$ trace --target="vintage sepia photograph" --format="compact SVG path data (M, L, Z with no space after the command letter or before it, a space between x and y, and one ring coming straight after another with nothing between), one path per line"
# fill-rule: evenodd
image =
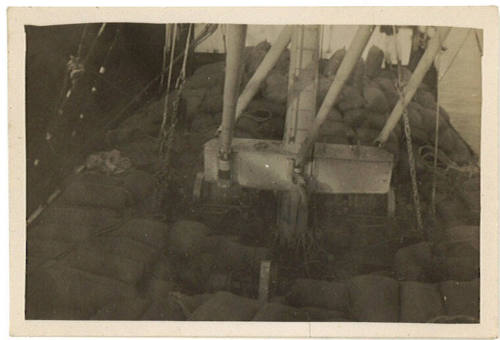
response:
M481 26L400 24L401 20L379 24L314 23L306 24L227 23L208 20L150 22L89 20L50 24L23 23L24 65L24 107L20 108L23 118L25 177L24 236L22 243L24 285L18 285L25 321L225 321L341 324L346 323L374 323L478 325L489 315L481 309L483 268L481 235L484 231L482 138L485 32ZM491 225L493 241L496 236L496 224Z

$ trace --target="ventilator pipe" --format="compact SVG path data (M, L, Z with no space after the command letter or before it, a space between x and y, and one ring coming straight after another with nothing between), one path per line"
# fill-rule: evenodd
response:
M227 47L226 60L225 77L223 97L223 106L221 130L219 137L219 181L222 186L226 186L230 184L230 169L228 165L235 120L236 106L241 80L243 60L243 56L245 44L247 25L228 25L227 34Z
M236 110L236 120L246 108L257 92L262 83L276 64L278 61L283 51L285 50L291 39L292 33L292 27L285 27L282 31L267 53L255 72L248 82L238 100Z
M379 135L375 140L375 144L380 145L384 144L400 119L406 107L411 101L416 91L422 82L425 75L433 63L436 56L441 49L442 45L451 30L449 27L441 27L437 29L436 34L430 39L427 47L410 79L402 92L402 96L394 107L383 128Z
M312 125L304 142L301 146L297 155L295 167L301 167L304 165L319 134L319 131L336 101L345 83L356 65L364 50L374 30L374 25L368 25L359 27L344 57L333 82L332 83L323 101L316 117Z

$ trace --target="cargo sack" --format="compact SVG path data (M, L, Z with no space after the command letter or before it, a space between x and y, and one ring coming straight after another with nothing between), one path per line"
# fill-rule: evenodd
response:
M140 318L141 320L160 321L185 321L187 318L182 309L178 304L173 298L170 297L165 299L155 299L151 304L144 312Z
M419 88L416 92L414 97L415 99L421 106L430 110L436 110L436 100L434 95L429 91Z
M356 138L358 142L362 145L369 145L367 146L373 145L374 140L376 139L379 133L378 131L373 129L369 128L360 127L355 130L356 134Z
M455 133L456 137L454 151L449 155L450 159L459 165L466 165L471 163L473 159L472 153L466 143L459 137L457 133Z
M394 80L378 76L380 77L375 78L374 81L383 92L390 110L394 107L399 99L399 96Z
M480 243L480 229L479 225L460 225L452 227L446 229L443 239L448 242L465 243L471 246L476 250L479 251Z
M155 189L156 185L156 180L155 176L147 172L139 170L130 170L123 174L120 178L123 186L127 191L131 193L134 200L134 202L138 203L142 202L152 195Z
M65 206L58 201L51 205L40 215L38 224L54 224L67 225L71 224L78 225L83 225L93 227L97 230L101 230L111 226L115 225L121 221L119 213L114 210L105 208L85 207L73 207Z
M320 75L319 77L317 95L317 100L319 103L322 102L326 95L332 83L332 79Z
M355 320L369 322L399 322L399 307L400 303L399 296L399 285L398 281L386 277L373 275L363 275L352 278L349 282L349 288L350 306L351 314Z
M142 243L146 245L151 246L157 249L163 249L167 246L168 226L164 223L150 219L140 218L136 218L127 221L120 227L106 234L110 236L122 236Z
M381 49L374 45L372 45L368 52L366 59L365 65L365 70L366 76L370 78L374 78L378 76L382 69L382 64L384 60L384 53Z
M50 263L28 277L28 281L26 295L26 305L30 315L34 319L53 319L55 314L59 317L64 317L64 312L68 310L78 311L78 314L81 319L87 319L103 306L114 301L118 301L129 298L133 298L137 296L137 292L134 287L122 282L68 267L57 263Z
M284 118L286 114L286 105L284 105L263 99L253 99L248 105L246 112L257 112L262 111L270 113L272 117L276 116Z
M324 75L327 77L333 77L335 76L340 65L346 53L346 49L342 48L335 51L331 57L329 58L327 63L324 69Z
M346 126L343 121L342 115L337 109L332 109L329 113L326 120L323 124L320 129L320 133L323 135L330 135L334 136L340 134L345 134Z
M27 266L26 271L29 272L37 268L41 265L50 260L56 259L66 254L72 250L74 246L74 243L67 242L63 241L51 240L42 240L35 239L27 241L26 258L26 264Z
M130 117L120 125L120 127L112 130L108 130L105 135L105 141L109 149L113 149L117 145L125 144L130 143L138 139L143 138L148 135L145 131L141 129L140 124L142 121L147 119L143 113L137 113ZM145 129L148 130L149 126Z
M132 299L128 299L120 301L115 301L104 306L97 311L90 319L93 320L139 320L147 309L151 306L151 301L147 299L139 298Z
M101 231L93 226L79 224L78 222L76 223L63 224L59 223L38 224L27 227L27 238L28 242L32 240L48 240L72 243L85 241Z
M367 117L368 113L365 109L357 108L359 109L352 109L345 111L344 112L344 123L348 126L355 130L360 127Z
M386 233L386 229L385 225L378 224L368 225L359 224L352 228L352 235L350 245L350 250L358 250L363 249L372 245L377 244L386 243L387 239ZM359 197L360 199L365 198L370 199L374 199L374 197L363 196L365 197Z
M444 310L441 296L438 284L423 283L412 281L404 281L400 283L400 297L401 303L400 318L400 322L409 322L420 323L427 322L431 319L443 314L444 314Z
M384 114L388 114L390 110L385 95L382 90L377 87L371 86L370 85L363 88L363 96L366 102L365 106L367 109L376 113Z
M287 100L288 90L288 75L277 71L271 71L265 81L264 86L262 90L262 96L266 99L275 103L282 104L286 104Z
M313 307L304 307L300 309L308 314L308 321L314 322L327 321L333 322L336 321L349 321L347 317L344 312L342 312Z
M175 278L175 274L173 266L170 262L170 261L165 255L161 254L160 254L155 264L153 265L151 273L152 277L158 279L166 281L174 280Z
M387 141L383 146L384 149L394 155L394 164L397 164L401 150L400 147L400 143L399 139L396 134L394 130L389 136L388 140Z
M110 253L107 249L93 243L90 241L79 246L59 260L60 264L71 268L80 270L105 277L121 281L134 286L143 276L145 269L145 265L141 262Z
M297 279L292 286L286 298L288 303L292 306L299 307L313 307L324 308L330 310L343 311L347 311L349 303L348 288L346 284L338 282L332 282L319 280L305 279Z
M215 258L212 254L202 253L190 258L177 256L173 257L174 262L172 262L175 275L175 280L183 287L194 293L205 293L209 285L209 280L211 273L216 271L223 267L223 265L216 262Z
M371 112L367 113L367 120L363 123L363 127L369 128L378 131L378 132L382 130L385 125L388 115L378 113Z
M339 260L343 263L345 267L351 267L356 274L367 274L379 271L390 271L391 269L395 251L391 245L386 241L384 242L365 246L365 247L350 251L344 254Z
M188 258L192 258L200 254L202 246L210 232L210 228L199 222L187 220L180 220L173 224L169 232L168 239L168 253L176 256Z
M436 109L430 109L419 105L419 110L422 120L423 127L434 140L435 127L436 113ZM444 109L440 109L439 124L440 138L441 136L441 132L449 128L450 126L449 119ZM411 102L414 103L416 102Z
M210 129L215 130L216 129L219 122L216 121L215 117L209 114L198 114L194 116L192 120L189 124L188 129L189 131L201 133Z
M206 89L206 93L202 105L202 111L195 112L195 114L205 113L209 114L213 116L218 112L222 112L223 100L223 87L221 86L219 87L211 87ZM187 117L192 117L191 115Z
M468 212L465 203L458 199L458 197L446 197L441 200L436 200L436 210L440 219L448 226L452 226L456 225L465 224L468 217Z
M151 297L153 301L157 299L167 298L171 292L178 290L178 285L174 281L170 280L169 281L158 279L153 277L148 279L145 283L144 287L144 291L147 296Z
M364 61L361 57L357 62L350 76L347 80L347 84L351 85L360 90L362 90L365 76L365 65Z
M481 185L480 176L476 175L462 182L460 196L462 199L469 207L474 213L479 213L481 205Z
M322 241L324 245L326 250L333 254L337 254L345 252L349 247L352 235L352 229L350 226L341 224L339 225L327 226L323 231Z
M277 303L266 303L258 310L252 321L290 321L305 322L310 321L309 315L306 311L296 308Z
M457 141L457 137L452 129L448 127L449 128L443 128L443 130L440 130L439 135L439 146L438 144L439 149L443 150L448 156L452 156L451 155L455 149L455 148Z
M432 248L429 242L421 242L398 250L394 259L394 270L396 273L397 280L412 281L426 281L430 278L428 276L432 268L433 262Z
M194 71L193 75L187 78L183 89L200 88L207 88L215 86L224 81L225 67L225 61L221 61L200 66Z
M480 267L479 254L475 255L469 256L462 256L446 257L444 256L435 258L437 270L441 273L443 280L448 280L465 281L472 280L479 277L480 273Z
M114 237L110 236L103 236L105 235L92 239L92 245L101 249L106 249L107 252L128 259L143 263L146 269L147 272L157 260L159 256L159 251L143 243L121 236Z
M479 319L480 291L479 279L475 279L475 280L463 282L453 281L449 281L441 282L440 285L441 294L444 302L444 307L447 315L452 316L464 315Z
M339 136L347 139L346 129L351 129L345 125L342 121L326 121L322 126L320 130L320 133L321 137L334 137Z
M366 103L364 98L360 90L352 86L346 85L342 89L338 99L337 106L339 110L345 114L345 111L357 109L364 107Z
M427 130L427 126L423 124L423 118L421 114L422 107L421 109L420 105L414 102L410 102L407 107L407 111L409 122L413 133L413 129L416 128L423 130Z
M251 321L259 308L259 301L235 295L227 292L217 292L210 299L195 310L189 319L191 321Z
M178 294L175 298L183 307L183 308L191 314L202 305L204 304L211 299L214 295L212 294L206 294L186 295Z
M281 140L283 136L284 126L285 122L283 117L278 116L274 116L268 120L260 123L258 128L258 132L261 138L270 139L276 139Z
M478 254L480 245L480 230L479 226L469 225L461 225L455 226L446 229L442 238L442 242L437 245L437 250L445 256L468 256Z
M461 188L461 192L460 195L462 200L465 202L472 214L478 216L480 212L480 189L478 185L478 187L474 187L467 185L467 180Z
M116 185L94 184L79 182L72 182L64 190L59 199L63 202L70 205L97 207L107 208L117 210L122 210L132 203L131 194L124 188Z
M123 145L117 146L117 148L120 152L122 156L128 158L133 166L138 169L154 170L155 165L158 161L157 156L157 143L156 139L152 137L149 137Z
M254 74L257 68L261 62L264 58L267 52L271 46L268 41L263 41L254 46L249 46L244 49L244 56L245 72L250 78Z
M261 262L270 258L270 251L268 248L247 246L234 241L230 237L220 236L214 236L207 239L203 249L214 256L214 265L225 272L230 272L234 271L252 274L259 272Z
M89 170L78 174L69 175L64 181L64 185L67 186L75 182L77 182L85 184L89 184L105 186L119 186L121 183L120 179L116 176L108 175L93 170Z

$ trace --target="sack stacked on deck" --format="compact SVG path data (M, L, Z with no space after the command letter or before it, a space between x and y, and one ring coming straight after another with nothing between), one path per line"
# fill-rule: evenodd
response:
M55 318L69 310L68 317L88 318L106 303L113 303L115 299L134 298L140 283L151 269L166 244L168 230L166 224L146 219L137 219L125 220L124 216L129 208L141 206L152 195L155 185L155 178L144 171L129 169L122 173L111 175L98 172L86 172L68 177L65 181L63 190L59 198L43 212L36 224L28 229L27 276L28 286L34 290L27 295L27 308L33 318ZM62 282L52 287L48 284L54 280ZM80 287L79 277L83 277Z
M36 224L28 227L27 232L27 273L35 269L44 263L65 253L77 244L88 239L114 225L118 224L122 218L118 211L103 207L87 206L69 206L62 200L57 200L43 212Z
M281 322L288 321L304 322L331 321L348 321L343 313L319 308L311 307L298 308L278 303L270 302L272 303L267 303L261 306L254 317L252 321L277 321Z
M469 281L479 277L480 264L479 249L479 226L473 226L463 225L449 228L446 229L444 236L440 242L436 243L434 250L436 266L441 274L441 280Z
M286 298L287 303L295 307L315 307L344 313L348 312L349 301L348 288L346 284L338 282L332 282L319 280L305 279L297 279L291 287Z
M209 299L194 311L189 319L191 321L251 321L259 308L259 304L257 300L247 298L235 295L228 292L221 291L221 292L216 293Z
M282 139L284 128L284 118L286 111L286 106L281 104L262 99L255 99L250 103L245 111L240 117L237 122L234 134L235 137L245 138Z
M376 275L363 275L352 278L349 282L349 291L351 314L355 320L369 322L399 322L400 307L399 282L393 279L387 277Z
M26 299L26 315L28 319L87 319L103 306L114 301L119 301L123 299L135 298L138 290L133 286L124 282L70 267L58 262L51 262L31 273L27 282Z
M172 227L169 234L169 242L168 255L176 273L176 279L184 286L195 292L215 291L219 288L230 288L231 278L237 279L241 281L250 280L258 276L261 261L269 258L270 254L269 249L260 247L247 246L230 237L224 236L213 236L210 229L203 224L195 221L182 220L175 223Z

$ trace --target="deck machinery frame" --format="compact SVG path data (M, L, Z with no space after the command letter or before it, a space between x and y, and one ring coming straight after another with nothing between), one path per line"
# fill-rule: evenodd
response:
M246 25L231 25L227 32L227 47L223 115L218 137L207 142L204 147L204 174L198 179L211 183L217 183L219 187L228 188L233 184L245 187L279 192L278 221L281 239L286 243L291 243L308 231L308 196L313 193L336 194L386 194L389 198L388 210L390 214L394 212L394 197L391 190L391 180L394 156L381 148L369 146L324 144L316 142L320 128L326 119L345 83L359 59L373 31L375 26L360 26L329 90L319 109L317 107L317 98L320 51L320 26L293 26L285 28L271 48L240 96L236 89L240 88L242 61L246 30ZM235 122L251 99L290 41L290 62L287 107L284 136L283 141L232 138Z

